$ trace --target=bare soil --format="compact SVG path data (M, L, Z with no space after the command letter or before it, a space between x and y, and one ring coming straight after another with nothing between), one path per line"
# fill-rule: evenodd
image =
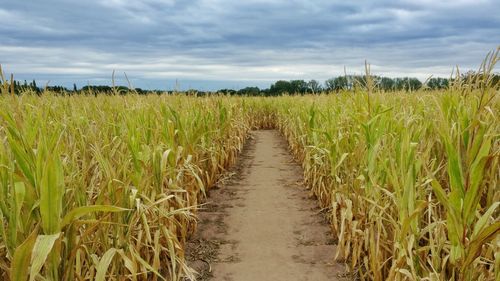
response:
M310 195L303 184L302 169L293 159L287 148L286 142L275 130L260 130L253 133L241 155L238 163L232 171L232 177L222 186L211 190L206 204L200 212L200 223L196 233L187 246L187 258L189 265L198 272L198 280L244 281L249 280L312 280L316 281L327 280L348 280L344 265L333 261L336 247L324 215L318 207L316 202Z

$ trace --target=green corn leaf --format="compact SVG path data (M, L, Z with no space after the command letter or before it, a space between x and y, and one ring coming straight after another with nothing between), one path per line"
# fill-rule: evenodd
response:
M345 159L346 159L349 154L350 153L343 153L340 158L335 167L333 170L337 170L341 165Z
M488 209L479 219L476 223L474 228L473 233L471 238L474 239L476 238L486 225L487 224L489 219L493 214L497 208L500 204L500 202L495 202L495 203L491 205Z
M452 196L458 199L464 198L464 183L461 162L460 156L458 152L448 140L445 145L446 145L446 149L448 158L448 172L450 180L450 185L452 193L454 193L458 196ZM453 202L450 202L454 208L459 209L461 204L460 200L454 200L450 198Z
M467 268L476 258L480 255L482 246L492 240L496 235L500 234L500 222L497 222L481 230L470 243L468 247L466 259L465 258L463 269Z
M461 223L460 224L461 220L459 219L460 215L450 204L445 192L442 188L440 184L435 179L431 183L434 193L440 202L444 205L447 210L448 234L450 239L454 245L458 245L460 243L462 234L460 227Z
M29 268L32 254L32 250L34 246L37 236L38 229L35 229L29 237L21 244L16 248L12 261L10 275L11 281L25 281L29 274Z
M7 230L5 227L5 225L7 225L6 219L0 207L0 241L2 241L2 240L6 242L6 248L9 255L12 249L12 243L10 243L10 239L7 239L11 236L7 234Z
M56 233L60 231L60 221L62 210L62 201L64 192L63 173L60 161L57 157L52 157L47 162L43 170L42 179L40 183L40 213L42 220L42 226L45 233L50 234Z
M34 244L31 258L30 281L35 281L36 277L42 268L57 239L60 237L60 233L49 235L39 235L36 239Z
M485 167L488 160L488 156L491 146L491 138L487 138L489 139L485 140L479 151L475 161L472 164L470 170L470 185L465 195L463 212L465 221L469 226L474 218L475 214L476 207L479 201L481 194L478 188L482 185L485 169Z
M97 266L97 271L95 279L97 281L103 281L105 280L105 276L109 266L113 258L117 252L117 249L113 248L112 248L108 250L107 250L100 260Z
M128 211L129 209L114 206L110 205L93 205L91 206L84 206L72 209L71 211L66 214L62 220L61 224L61 228L63 228L69 224L72 223L73 220L78 219L83 216L91 213L98 212L119 212Z
M26 192L25 185L23 182L16 182L14 185L15 200L16 208L16 217L19 224L21 221L21 211L25 197Z
M35 176L33 172L33 166L30 164L33 163L33 162L28 155L26 151L22 148L18 142L19 140L15 140L9 139L9 144L14 156L16 163L26 178L31 184L33 186L35 186Z
M407 237L407 233L413 223L418 216L427 206L427 202L426 201L422 201L420 202L419 202L415 210L407 217L403 220L401 228L401 239L406 239Z

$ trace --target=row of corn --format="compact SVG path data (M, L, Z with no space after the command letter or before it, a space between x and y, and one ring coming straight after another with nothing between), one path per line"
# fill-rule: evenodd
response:
M369 89L332 96L283 98L267 102L276 108L277 126L286 137L295 156L302 162L307 183L320 202L321 206L329 210L332 230L338 241L337 259L349 263L354 279L366 280L500 280L500 89L490 83L491 72L499 56L496 52L482 66L478 75L457 81L450 89L441 92L397 93L377 93Z
M0 97L0 280L179 280L184 277L192 277L192 273L184 262L184 243L196 224L194 207L199 204L207 189L217 181L218 177L234 160L251 125L247 116L252 112L238 101L225 98L205 98L146 96L55 97L46 92L43 97L29 95Z

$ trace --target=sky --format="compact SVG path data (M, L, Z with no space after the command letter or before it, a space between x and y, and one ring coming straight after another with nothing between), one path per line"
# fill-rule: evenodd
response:
M148 89L186 89L213 90L223 88L237 89L248 86L267 87L276 80L315 79L321 82L329 78L344 74L344 66L348 74L362 74L365 60L371 63L372 74L393 77L411 76L424 80L430 76L449 77L454 66L458 65L462 70L475 69L488 52L500 46L500 0L435 0L405 1L269 0L86 0L82 1L58 0L0 0L0 62L5 73L13 73L18 80L37 80L38 84L63 85L71 88L74 82L80 87L89 84L110 84L113 70L115 70L117 84L127 84L123 74L126 73L133 86Z

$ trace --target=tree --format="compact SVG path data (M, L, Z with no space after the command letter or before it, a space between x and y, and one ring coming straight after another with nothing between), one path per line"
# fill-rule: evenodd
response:
M445 78L441 78L439 77L437 78L432 78L427 81L427 86L431 89L435 90L440 89L444 89L448 88L449 84L449 80Z
M325 90L328 91L334 91L335 89L335 78L330 78L326 80L324 84L325 84Z
M303 80L291 80L290 82L291 88L289 93L291 94L295 94L300 93L298 94L303 94L307 92L307 82L306 82Z
M338 92L338 91L348 89L350 88L350 84L347 77L345 76L339 76L334 79L334 83L335 87L334 89Z
M394 90L395 85L395 81L392 79L388 77L382 77L380 80L379 85L380 89L384 90L382 91L387 91Z
M349 88L348 87L348 79L344 76L338 76L340 77L331 78L326 80L325 83L325 90L330 91L337 91L337 92L341 90Z
M500 88L500 75L498 74L492 74L493 76L491 79L491 84L493 87L494 88Z
M69 91L69 90L64 87L60 86L47 86L46 90L60 94L64 94Z
M408 89L406 90L414 91L420 89L422 86L423 85L421 81L416 78L408 78Z
M413 91L420 89L423 85L421 81L416 78L404 77L406 78L396 78L394 79L395 83L395 88L396 90Z
M239 95L256 96L260 95L260 89L257 87L248 87L241 89L237 92Z
M236 91L232 89L220 89L222 90L218 90L217 92L225 95L229 95L233 96L233 95L237 94L237 91Z
M290 82L282 80L280 80L271 85L269 93L270 92L271 95L281 95L285 93L289 93L289 95L292 91L292 86Z
M308 82L307 85L308 90L314 94L320 93L322 90L322 88L319 82L318 81L313 79Z

